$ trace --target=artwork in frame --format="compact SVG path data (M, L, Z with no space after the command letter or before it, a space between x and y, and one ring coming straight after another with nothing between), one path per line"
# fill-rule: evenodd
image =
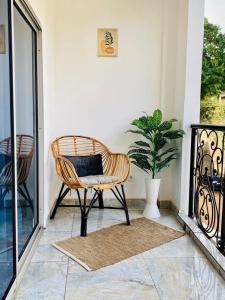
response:
M6 53L5 37L5 27L4 25L0 25L0 54L2 54Z
M118 29L112 28L99 28L98 31L98 56L103 57L117 57L118 55Z

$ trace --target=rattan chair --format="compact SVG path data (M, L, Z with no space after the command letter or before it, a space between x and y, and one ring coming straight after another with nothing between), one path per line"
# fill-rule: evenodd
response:
M130 225L129 215L126 200L123 184L128 179L130 172L130 160L126 154L116 153L112 153L104 144L93 138L82 136L64 136L56 139L52 144L52 151L55 159L57 176L62 180L62 186L60 191L54 208L51 215L51 219L54 218L58 207L61 206L80 207L81 213L81 236L86 236L87 232L87 219L91 208L96 207L103 209L104 208L124 209L126 218L127 225ZM103 173L106 178L113 179L109 182L101 182L101 180L95 183L95 176L92 177L92 182L88 182L87 178L78 176L74 166L66 156L86 156L95 155L98 154L102 154ZM105 207L103 201L103 190L111 190L114 195L121 205L121 207ZM61 203L70 190L75 190L77 193L79 205L63 205ZM94 190L94 195L87 206L87 191L90 189ZM81 199L80 190L84 189L84 196L83 200ZM93 205L98 201L98 206Z
M28 135L16 135L16 143L15 148L16 146L17 162L17 186L19 194L28 202L33 211L33 203L30 196L26 183L29 173L33 155L34 141L33 137ZM13 172L12 161L10 160L2 169L0 172L0 202L2 202L8 193L12 188ZM11 138L6 138L0 142L0 154L4 154L10 156L12 155L11 150Z

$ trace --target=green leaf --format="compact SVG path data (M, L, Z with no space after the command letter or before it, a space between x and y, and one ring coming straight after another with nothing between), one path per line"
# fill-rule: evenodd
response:
M146 147L150 148L150 144L146 142L142 141L136 141L134 144L138 146L145 147Z
M148 125L148 120L146 116L144 116L138 119L135 119L131 124L139 128L140 129L145 131L147 129Z
M168 130L172 128L172 122L170 121L166 121L164 122L160 125L158 129L159 131L163 131Z
M164 137L161 133L157 133L155 136L154 141L155 151L158 151L164 147L165 145L170 143L171 141L168 137Z
M136 166L142 170L143 170L147 173L149 173L151 171L151 167L149 163L147 162L142 161L136 162L138 161L132 161L132 164L136 165Z
M170 148L164 152L159 155L158 158L160 159L164 156L170 153L178 151L177 150L177 149L173 147L171 148Z
M148 160L148 156L147 156L143 154L137 153L134 153L129 155L129 156L132 160L132 163L139 167L140 168L146 171L147 170L151 171L152 168L151 165Z
M156 109L153 114L153 121L156 127L157 125L157 127L161 124L162 120L162 114L161 110L157 109Z
M173 123L179 121L177 119L173 118L169 120L169 121Z
M148 160L148 156L147 156L143 154L137 153L132 153L130 154L127 155L132 159L139 160Z
M131 159L132 163L134 164L146 172L151 172L153 177L163 168L169 166L171 160L176 159L176 148L172 147L162 150L166 145L170 145L175 139L182 138L184 134L184 130L171 130L173 123L177 121L176 119L171 119L167 121L162 122L162 113L160 109L156 109L152 115L145 114L139 118L134 120L132 123L132 125L138 128L134 130L127 130L129 132L143 136L146 140L142 141L142 140L135 141L130 147L128 154Z
M132 133L141 135L145 137L146 139L151 140L151 137L147 134L141 130L127 130L127 133Z
M182 138L184 134L185 134L183 130L172 130L174 131L169 131L163 134L164 137L171 139L177 139Z
M166 167L169 167L171 161L176 159L177 158L177 154L176 153L174 154L169 155L169 156L159 163L156 164L158 171L158 172L162 169Z
M149 154L147 155L151 154L151 151L146 149L138 148L134 148L136 149L132 149L128 151L128 155L135 153L140 154Z

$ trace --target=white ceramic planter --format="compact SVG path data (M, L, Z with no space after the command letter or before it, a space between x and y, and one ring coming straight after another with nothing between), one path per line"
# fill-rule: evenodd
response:
M158 208L157 203L158 196L160 184L160 179L151 179L150 177L146 177L145 181L146 191L146 205L143 214L146 218L158 218L160 217L160 213Z

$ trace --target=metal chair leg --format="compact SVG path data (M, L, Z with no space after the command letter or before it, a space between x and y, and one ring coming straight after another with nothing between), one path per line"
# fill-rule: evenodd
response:
M123 208L124 209L127 223L127 225L128 225L132 224L130 222L128 208L127 206L125 194L123 185L121 185L122 195L117 186L115 187L116 191L116 193L112 188L111 190L115 196L118 201L119 201Z
M104 209L103 193L103 192L104 191L98 191L98 199L99 207L100 209Z
M86 216L82 214L81 217L81 223L80 236L82 237L86 237L87 235L87 216Z
M68 193L71 190L68 188L67 187L63 193L63 191L65 186L64 182L62 185L57 199L56 202L55 206L50 217L50 219L54 219L56 213L59 205Z
M126 215L127 225L130 225L131 224L130 221L128 209L126 201L125 190L124 192L124 187L125 186L121 185L122 192L124 205L125 215Z
M79 190L77 190L77 193L80 206L81 214L81 223L80 232L80 236L83 237L87 236L87 222L88 214L90 210L87 210L86 204L87 196L87 189L84 189L84 194L83 205L82 203L80 195Z

